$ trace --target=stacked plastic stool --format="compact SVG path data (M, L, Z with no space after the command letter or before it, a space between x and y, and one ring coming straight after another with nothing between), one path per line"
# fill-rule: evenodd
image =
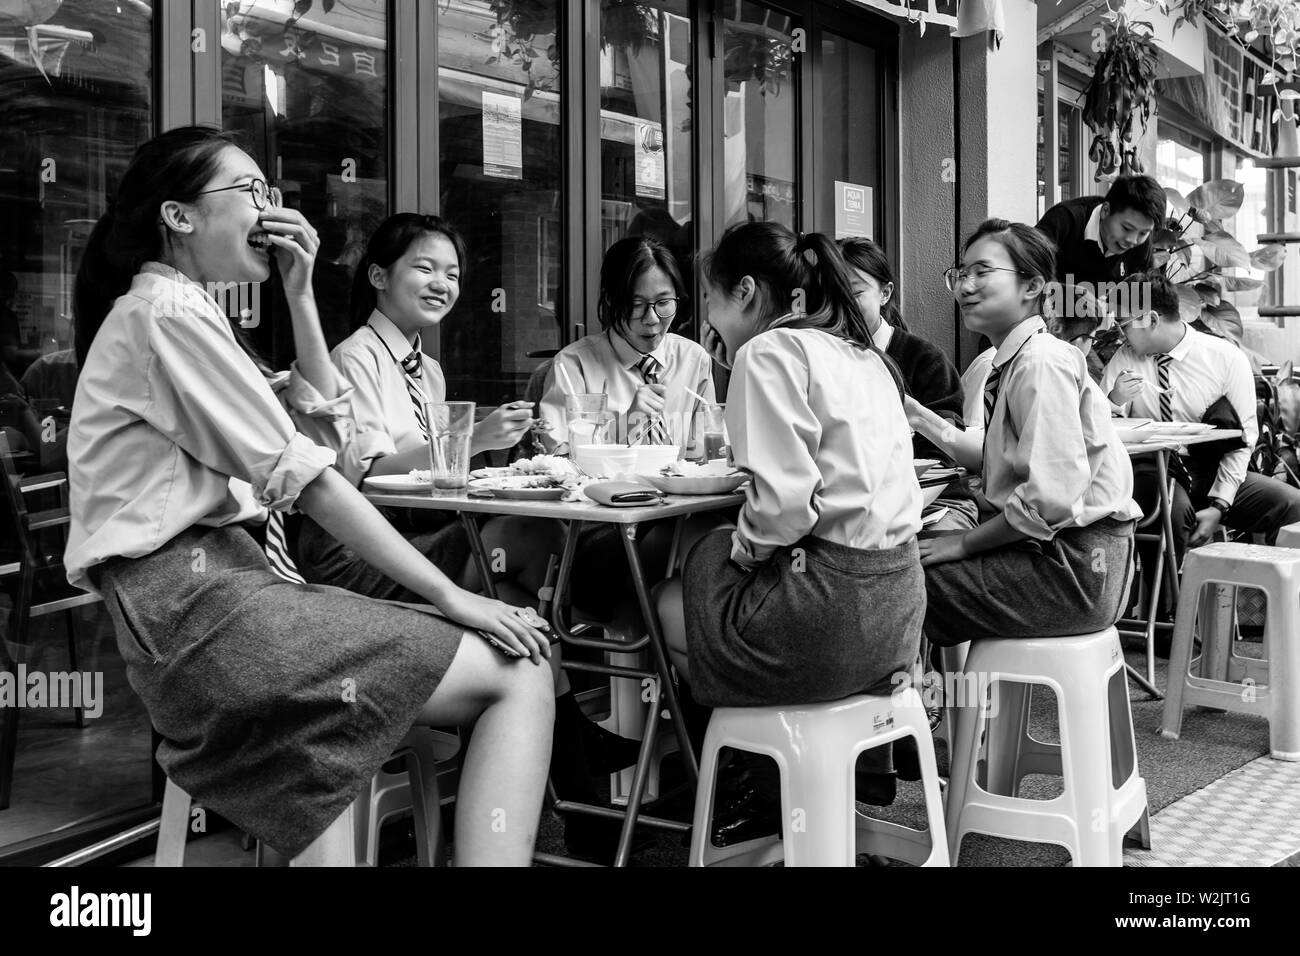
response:
M908 685L887 696L860 695L824 704L778 707L715 708L704 743L689 859L692 866L764 866L783 861L786 866L855 866L857 853L871 853L923 866L948 866L948 857L938 777L927 714L916 691ZM719 755L725 747L770 756L780 768L783 837L762 838L723 848L714 847L710 839ZM921 768L928 832L858 814L855 803L855 766L860 753L910 735L916 739Z
M1238 543L1215 543L1187 552L1169 664L1169 677L1160 730L1167 739L1179 738L1184 707L1198 705L1266 717L1269 723L1271 757L1291 761L1300 760L1300 606L1300 549ZM1207 614L1201 598L1202 589L1210 587L1249 587L1265 592L1267 607L1263 638L1265 662L1252 661L1246 669L1246 680L1242 683L1226 680L1232 635L1222 626L1211 628L1213 615ZM1214 664L1202 666L1203 677L1190 673L1193 643L1198 621L1202 624L1202 655L1214 657Z
M977 678L978 699L958 708L946 809L950 857L957 862L964 835L973 832L1015 840L1057 844L1069 850L1074 866L1121 866L1124 838L1134 832L1144 848L1151 846L1145 781L1139 774L1123 656L1115 628L1093 634L1035 639L984 639L973 642L965 664L966 673ZM1057 698L1060 743L1041 742L1028 733L1032 685L1047 685ZM1020 797L1021 782L1028 774L1046 774L1063 777L1063 793L1043 801Z

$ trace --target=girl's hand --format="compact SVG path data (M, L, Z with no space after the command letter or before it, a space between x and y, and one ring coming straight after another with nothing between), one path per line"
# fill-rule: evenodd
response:
M542 657L551 657L550 644L543 632L551 628L533 609L512 606L480 595L473 594L458 588L451 595L443 597L438 604L439 609L447 616L466 627L489 634L521 657L530 658L534 664L540 665Z
M913 430L917 430L919 425L925 421L927 409L914 398L910 395L904 393L903 400L904 409L909 425Z
M269 206L261 212L260 225L268 234L268 238L274 249L286 296L293 297L312 293L311 277L315 259L319 248L318 233L298 210Z
M965 542L966 533L954 535L945 535L928 538L918 539L922 567L926 567L947 562L963 560L969 557Z
M656 418L662 415L666 404L666 386L659 384L644 384L639 387L629 408L628 415L638 414L651 418Z
M730 370L732 366L725 343L719 333L706 321L702 322L704 347L715 362L724 368Z
M474 428L474 443L479 450L488 450L510 448L517 444L529 428L533 420L534 403L526 402L514 402L502 406L496 409Z

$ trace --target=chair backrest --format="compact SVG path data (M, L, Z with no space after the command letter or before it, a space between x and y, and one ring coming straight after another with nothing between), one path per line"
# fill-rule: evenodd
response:
M30 553L30 544L26 521L27 515L26 506L21 488L21 477L16 468L7 437L0 430L0 484L3 488L0 492L4 499L4 513L0 518L0 528L8 529L12 524L13 535L12 540L16 541L19 551L24 554Z

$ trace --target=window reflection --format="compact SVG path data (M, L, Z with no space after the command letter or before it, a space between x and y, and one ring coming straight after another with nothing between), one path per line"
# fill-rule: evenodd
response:
M629 3L622 0L602 0L600 71L602 202L601 252L627 235L648 235L660 240L675 252L685 275L689 276L693 249L693 133L691 119L692 87L690 71L692 32L689 5L683 0L654 3ZM678 318L679 330L686 315Z
M560 346L563 326L562 256L560 60L556 42L560 5L552 0L533 0L527 4L451 1L439 5L439 113L441 156L441 212L464 234L470 254L459 303L441 327L441 360L447 380L449 398L494 405L523 396L545 356Z
M153 134L153 4L142 0L0 0L0 303L0 423L19 471L34 474L66 470L65 436L76 381L71 304L74 279L91 226L102 215L135 148ZM127 682L108 617L99 605L30 620L20 633L16 614L18 575L0 577L0 677L12 690L16 676L70 672L67 628L76 625L79 672L101 675L102 715L77 728L71 709L0 706L0 798L10 784L9 807L0 811L0 846L39 836L93 817L140 806L150 801L149 721ZM8 503L0 497L0 553L17 546ZM59 507L56 490L32 495L26 505L33 510ZM40 547L61 554L61 531L51 531ZM0 554L0 566L22 556ZM16 739L12 754L4 745Z
M293 5L257 0L222 4L222 125L243 134L247 148L284 195L287 204L301 210L320 233L321 247L312 276L327 344L332 347L349 334L348 303L352 273L372 232L388 213L388 21L386 0L351 0L328 7L315 3L305 16L291 21ZM283 367L290 357L291 338L284 308L272 306L253 332L254 340Z
M737 15L724 21L724 74L726 87L723 104L725 225L746 221L771 220L798 229L796 178L798 135L798 57L794 55L795 19L761 4L744 0L737 5Z

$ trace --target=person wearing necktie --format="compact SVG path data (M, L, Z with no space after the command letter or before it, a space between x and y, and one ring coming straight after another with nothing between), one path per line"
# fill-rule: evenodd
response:
M1185 549L1207 543L1221 525L1239 531L1263 534L1272 545L1280 528L1300 520L1300 491L1272 477L1248 471L1250 456L1258 437L1254 378L1248 358L1238 346L1223 338L1196 330L1181 319L1177 288L1163 275L1143 272L1122 286L1124 310L1120 323L1125 341L1107 365L1101 386L1123 415L1163 421L1202 422L1213 407L1229 406L1243 437L1241 444L1224 452L1216 465L1205 474L1186 456L1170 455L1170 475L1175 478L1173 512L1176 553L1180 560ZM1137 500L1146 508L1154 507L1157 491L1154 467L1135 462Z

